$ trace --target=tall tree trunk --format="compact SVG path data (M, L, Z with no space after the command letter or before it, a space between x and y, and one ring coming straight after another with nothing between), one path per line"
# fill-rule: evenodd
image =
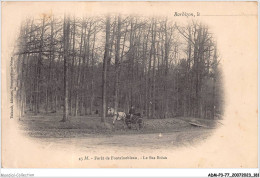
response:
M49 98L49 94L53 93L49 91L49 87L51 89L50 85L51 83L52 72L53 54L53 46L54 48L53 41L53 33L54 29L53 24L53 18L51 21L51 30L50 39L51 37L50 42L50 50L49 61L50 59L48 70L49 70L46 88L45 94L46 96L46 102L45 111L48 112ZM51 102L52 104L52 101Z
M102 113L101 122L105 122L106 112L106 98L107 90L106 92L107 84L107 63L109 58L109 54L110 36L110 18L108 15L106 18L106 39L105 48L103 64L103 68L102 83L103 84L102 89Z
M76 85L77 91L76 89L75 104L75 116L78 116L79 112L79 104L80 104L79 97L81 86L81 82L80 84L81 78L81 61L83 57L82 58L82 53L83 41L85 37L84 33L85 35L84 28L86 31L85 25L86 24L82 23L81 32L80 48L79 53L79 58L78 71Z
M129 76L128 88L130 88L130 92L128 89L129 101L130 99L130 105L133 105L133 77L134 73L133 75L134 61L134 47L133 43L134 39L134 34L133 30L134 26L133 23L133 19L131 19L131 29L130 29L129 50L128 61L129 59L128 68L128 78Z
M35 102L35 114L36 116L39 112L40 96L40 89L39 84L40 86L41 71L42 55L44 39L45 20L45 16L44 15L42 22L41 34L40 45L38 60L38 62L36 68L36 85L35 83L36 87Z
M164 81L164 118L167 118L168 116L169 109L168 106L168 66L169 50L169 42L167 30L167 19L165 22L165 56L163 57L165 57L164 61L165 59L165 64L164 79L165 83Z
M64 122L68 120L69 113L69 109L68 94L69 94L68 89L68 60L69 54L68 56L69 43L70 21L69 17L65 17L64 20L64 28L63 26L64 33L63 37L64 49L63 55L64 59L64 104L63 115L63 119L60 121Z
M70 96L69 94L70 100L69 98L70 103L69 103L70 105L69 114L72 115L73 105L73 100L74 86L75 82L74 84L74 70L75 56L76 52L75 51L75 43L76 27L76 21L74 16L73 26L72 37L72 60L71 69L70 82L71 80L70 85Z
M213 82L213 86L212 91L213 89L212 94L213 92L212 96L213 94L212 99L212 107L211 105L212 109L212 114L211 118L213 119L215 118L216 108L216 81L217 73L216 75L217 69L217 48L215 47L213 60L214 62L214 67Z
M89 90L89 83L88 81L90 72L89 71L90 52L90 39L92 27L92 22L89 22L89 26L88 33L86 41L85 48L86 65L84 82L86 85L84 92L85 93L84 96L84 105L85 115L86 115L90 114L88 112L88 102L87 102L89 94L88 92Z
M123 60L123 56L125 48L126 38L128 25L125 25L125 31L123 41L123 45L121 53L120 62L121 64ZM124 103L123 101L124 105L124 109L125 111L128 110L129 107L128 106L126 97L124 97ZM118 76L120 76L121 71L121 67L120 69L119 67ZM126 93L124 93L124 96L126 96ZM119 89L118 91L120 91ZM128 92L127 90L126 92Z
M155 83L155 74L156 58L156 50L155 46L156 40L156 22L154 22L154 32L153 36L154 35L152 44L153 50L153 54L152 52L153 58L153 64L152 79L152 83L153 81L152 86L152 114L151 112L152 116L150 117L154 118L155 116L155 109L156 99L155 86L156 88Z
M91 67L91 93L90 108L90 112L92 115L93 108L93 104L95 99L94 84L94 57L95 49L96 33L96 28L95 26L94 32L94 36L92 50L92 58L91 62L92 60L91 64L92 62Z
M114 87L115 95L115 99L114 104L115 110L117 113L118 109L118 93L119 87L118 89L119 85L119 67L120 51L120 46L121 30L121 18L119 14L118 18L117 35L116 47L115 62L115 89Z
M81 95L79 107L79 111L80 115L83 115L84 111L83 111L85 103L85 95L86 97L85 93L86 93L84 89L85 89L85 84L86 86L85 82L86 70L87 66L86 68L86 53L87 45L86 43L87 39L86 41L87 29L87 25L86 23L84 37L83 41L83 45L84 49L83 50L83 56L82 58L83 62L81 67L82 69L81 74L82 72L81 76L82 74L80 85Z
M146 117L149 117L149 107L150 103L149 98L149 69L147 69L147 54L148 46L148 42L151 26L149 26L147 34L146 39L143 45L144 47L144 65L145 81L145 113ZM150 67L150 63L149 61L149 65Z

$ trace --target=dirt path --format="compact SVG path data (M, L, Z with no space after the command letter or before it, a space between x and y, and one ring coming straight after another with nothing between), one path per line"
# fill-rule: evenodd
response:
M87 151L88 149L106 147L144 147L158 149L164 147L178 147L195 145L201 142L210 136L215 129L212 127L214 122L207 123L200 121L200 123L209 126L208 128L191 125L189 122L198 122L199 120L184 118L175 118L160 120L162 119L146 120L145 123L145 128L141 130L136 130L122 129L120 125L117 125L115 130L99 128L100 124L100 120L97 118L74 118L69 122L63 123L59 121L59 117L55 115L49 116L27 116L20 122L21 128L25 135L29 136L35 141L40 143L45 148L55 148L70 149L73 147Z
M194 146L202 142L210 136L213 130L211 129L203 129L199 128L197 129L193 129L189 131L180 131L168 133L164 133L142 134L120 135L102 135L96 136L90 135L86 137L76 138L34 138L35 141L39 142L46 148L69 150L73 147L81 151L86 151L94 149L97 149L109 146L110 147L119 148L127 147L128 149L132 147L138 147L154 149L167 148L173 148L187 146Z

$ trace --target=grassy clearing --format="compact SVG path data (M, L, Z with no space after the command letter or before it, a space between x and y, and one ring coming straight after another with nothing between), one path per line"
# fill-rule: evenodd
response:
M20 122L21 128L27 134L34 137L59 138L84 137L90 136L109 135L117 135L145 133L156 133L171 132L175 132L194 129L203 129L200 127L193 126L188 122L193 122L202 123L210 128L217 127L217 121L200 119L179 117L178 118L160 119L144 119L144 128L140 130L137 130L134 128L130 130L124 127L123 123L118 120L113 128L111 117L106 118L105 124L100 122L100 117L96 116L86 116L70 117L70 120L66 122L59 122L62 118L62 114L53 113L49 113L35 116L31 114L24 116Z

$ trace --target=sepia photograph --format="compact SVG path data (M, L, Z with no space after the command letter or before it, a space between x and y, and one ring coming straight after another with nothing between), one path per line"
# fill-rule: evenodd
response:
M257 27L258 19L257 2L250 2L2 2L2 96L1 101L2 155L1 160L3 168L258 168L258 81L257 76L258 68Z

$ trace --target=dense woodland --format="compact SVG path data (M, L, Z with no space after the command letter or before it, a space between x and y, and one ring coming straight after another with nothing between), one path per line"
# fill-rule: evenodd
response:
M221 70L219 55L214 37L207 25L195 20L179 24L165 17L153 17L117 15L88 17L75 17L67 15L60 17L43 15L40 19L28 18L22 23L16 43L13 58L16 62L16 68L17 102L20 108L20 115L30 112L36 114L50 112L63 112L63 122L73 116L99 114L104 123L107 107L113 107L117 110L128 112L130 106L135 105L136 112L140 112L149 119L156 118L166 118L180 116L187 116L211 119L222 112L223 101L222 96Z

